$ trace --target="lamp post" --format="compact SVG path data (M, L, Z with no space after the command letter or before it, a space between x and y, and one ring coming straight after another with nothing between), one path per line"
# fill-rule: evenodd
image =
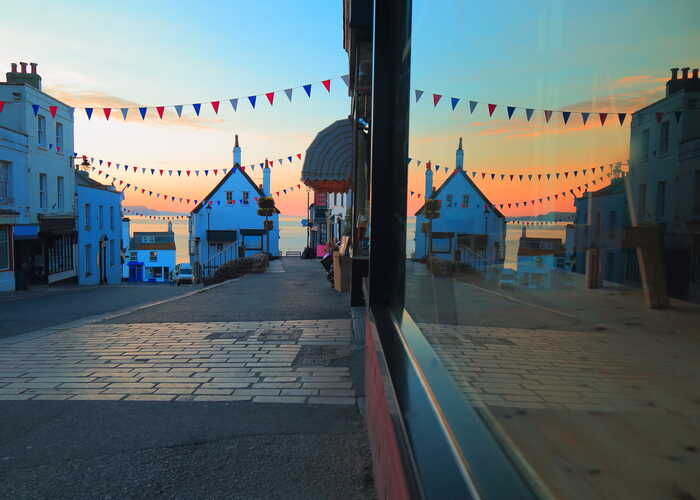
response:
M209 262L210 256L210 246L208 237L208 233L210 229L210 218L212 207L209 203L205 208L207 215L207 232L205 240L207 247L207 260L205 261L204 272L205 276L208 276L207 271L207 266Z

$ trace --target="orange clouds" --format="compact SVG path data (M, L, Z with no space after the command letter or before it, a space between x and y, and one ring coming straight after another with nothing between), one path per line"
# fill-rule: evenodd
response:
M111 120L124 121L119 108L134 108L140 105L129 100L92 90L70 90L59 86L45 89L45 91L57 99L73 107L93 107L97 108L108 107L112 108ZM179 119L173 108L166 108L161 120L154 109L149 109L145 120L142 119L137 109L130 109L127 116L126 122L143 122L150 125L182 126L194 128L210 128L223 123L225 120L200 117L188 116L184 115ZM105 119L104 115L100 109L96 109L92 118Z

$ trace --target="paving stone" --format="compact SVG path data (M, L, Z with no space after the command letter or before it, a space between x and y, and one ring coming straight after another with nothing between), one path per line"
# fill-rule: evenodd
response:
M174 395L154 394L131 394L126 397L125 401L172 401L175 397Z
M320 404L343 405L355 405L355 398L349 397L326 397L310 396L308 402L310 404Z
M256 396L253 398L253 402L264 403L293 403L300 404L306 401L306 396Z

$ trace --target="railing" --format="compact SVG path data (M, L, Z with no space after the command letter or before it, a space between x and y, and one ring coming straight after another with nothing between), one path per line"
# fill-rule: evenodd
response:
M214 274L219 267L225 263L238 258L238 246L237 242L233 242L222 249L203 263L201 271L202 271L202 279L210 277Z

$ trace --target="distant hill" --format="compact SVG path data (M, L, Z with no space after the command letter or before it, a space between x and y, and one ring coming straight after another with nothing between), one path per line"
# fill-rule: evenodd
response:
M508 219L523 221L573 221L575 216L575 212L562 212L555 211L534 216L521 216L510 218Z
M144 206L123 206L124 211L126 216L135 213L146 215L171 216L175 216L188 215L190 212L165 211L161 211L148 208Z

